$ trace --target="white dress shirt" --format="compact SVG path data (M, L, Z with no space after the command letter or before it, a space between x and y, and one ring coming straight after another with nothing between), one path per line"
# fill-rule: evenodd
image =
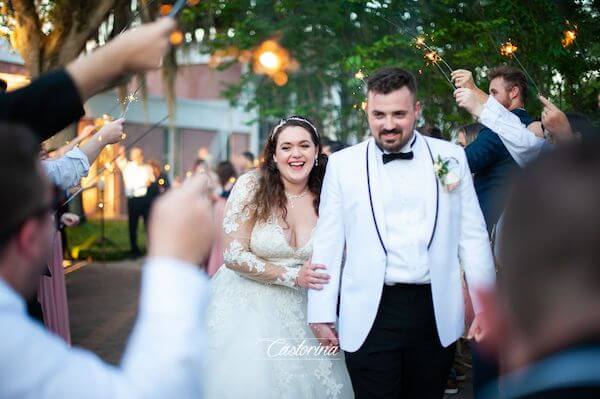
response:
M489 96L479 117L479 121L498 135L510 154L521 167L525 165L538 157L546 140L537 136L526 127L517 116L500 104L493 96Z
M86 350L70 348L62 340L46 330L27 316L25 301L0 277L0 398L65 398L112 398L200 398L202 389L202 368L205 336L204 321L208 293L207 276L194 266L171 258L150 258L144 266L138 318L120 365L114 366L104 363L94 354Z
M387 244L388 254L385 278L385 283L391 285L398 283L424 284L430 282L428 252L427 246L429 241L435 215L435 179L432 162L425 142L415 133L412 139L398 152L409 152L413 143L412 150L415 157L411 160L394 160L384 165L382 159L383 152L378 146L376 150L378 166L382 183L385 219L387 235L384 240Z
M43 160L42 164L51 181L65 190L78 185L81 178L87 176L90 166L87 156L77 146L60 158Z
M125 190L125 194L127 198L134 198L143 197L147 194L148 183L153 177L151 168L146 164L139 165L132 161L126 161L122 159L118 159L117 164L123 175Z

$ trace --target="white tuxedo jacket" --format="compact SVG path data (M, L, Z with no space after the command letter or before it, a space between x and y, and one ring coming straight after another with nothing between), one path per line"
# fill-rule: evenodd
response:
M370 139L332 155L329 160L322 190L318 221L313 241L312 263L325 265L332 278L322 291L308 290L308 323L335 322L339 295L340 301L338 329L341 349L350 352L358 350L366 339L376 316L382 292L386 267L386 227L380 179L378 173L374 138ZM434 173L433 159L454 157L459 161L460 185L448 193L436 177L436 196L430 205L431 211L436 213L429 250L429 266L435 317L440 341L446 347L459 338L464 330L464 305L459 262L463 265L472 298L474 288L491 286L495 280L494 265L486 227L475 192L465 153L461 147L441 140L424 137L432 160L430 173ZM347 252L345 266L341 264L345 244ZM475 311L479 305L474 301Z

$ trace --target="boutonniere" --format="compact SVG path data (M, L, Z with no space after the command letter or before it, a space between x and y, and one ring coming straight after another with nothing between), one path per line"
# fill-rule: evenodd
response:
M434 170L437 178L448 193L457 188L460 183L460 177L456 171L458 164L458 160L452 157L448 158L442 158L438 154L438 156L434 163Z

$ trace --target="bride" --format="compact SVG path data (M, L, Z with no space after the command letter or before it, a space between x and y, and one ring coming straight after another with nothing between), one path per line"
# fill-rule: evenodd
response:
M264 150L264 162L258 170L249 172L239 178L231 193L226 206L223 220L224 240L224 264L214 276L212 282L212 297L208 312L208 351L206 375L206 397L211 399L230 398L298 398L352 398L353 392L342 353L332 348L322 347L314 337L306 322L306 288L321 289L330 277L318 266L312 267L309 260L312 252L312 233L316 224L320 192L325 169L326 157L322 154L319 133L313 124L306 118L294 116L282 120L271 132Z

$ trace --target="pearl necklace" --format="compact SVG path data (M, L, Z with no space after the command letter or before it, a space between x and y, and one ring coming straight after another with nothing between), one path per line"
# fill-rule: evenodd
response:
M304 197L308 191L308 188L306 188L299 194L291 194L286 191L285 190L285 194L287 198L291 208L295 208L295 204L294 204L293 200L300 199Z

